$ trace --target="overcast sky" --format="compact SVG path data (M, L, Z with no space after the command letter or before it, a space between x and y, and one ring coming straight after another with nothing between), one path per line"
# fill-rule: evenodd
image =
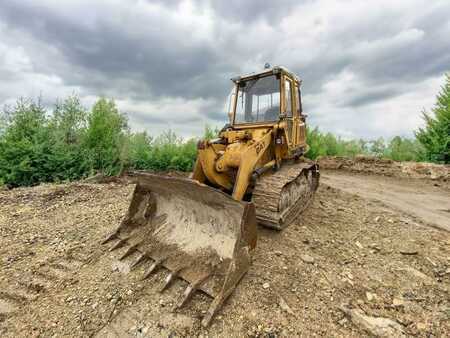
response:
M127 113L132 130L145 130L156 134L170 127L182 136L200 135L205 124L221 126L226 122L225 101L231 86L230 78L238 74L261 70L264 64L283 65L294 71L303 79L304 109L308 114L310 124L345 137L412 136L412 132L421 122L421 110L431 108L444 79L443 74L450 69L450 1L392 0L361 1L237 0L217 1L139 0L54 0L1 0L0 5L0 105L11 104L20 96L35 97L41 94L47 103L76 92L89 107L97 96L104 95L115 98L122 111Z

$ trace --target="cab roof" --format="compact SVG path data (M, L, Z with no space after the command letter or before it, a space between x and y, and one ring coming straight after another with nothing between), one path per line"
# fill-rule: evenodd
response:
M261 77L266 76L272 74L278 74L283 73L288 75L298 82L301 82L301 79L294 73L290 71L286 68L281 66L275 66L263 70L263 71L259 72L255 72L243 75L233 77L231 80L236 83L242 81Z

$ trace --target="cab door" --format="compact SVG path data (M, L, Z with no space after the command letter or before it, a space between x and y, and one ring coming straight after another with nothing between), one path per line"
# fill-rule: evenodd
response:
M290 148L294 146L296 142L295 123L295 116L294 93L294 82L288 77L284 75L282 84L283 96L284 97L283 102L282 109L283 113L283 119L286 123L286 135L289 147Z
M296 81L294 91L294 107L295 111L294 116L294 126L295 142L297 147L301 147L306 146L306 117L303 113L302 106L301 95L300 82Z

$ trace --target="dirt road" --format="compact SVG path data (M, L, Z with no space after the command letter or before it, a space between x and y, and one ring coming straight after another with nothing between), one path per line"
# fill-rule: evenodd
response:
M420 180L412 180L381 176L373 175L364 175L341 171L327 171L321 177L321 182L340 190L360 196L366 199L378 200L391 207L395 208L412 216L419 218L425 222L450 232L450 191L440 187L439 183L424 182Z
M356 187L361 181L348 181L348 175L343 175L341 184L338 176L325 174L314 203L293 225L281 232L261 228L252 267L208 329L201 328L200 321L212 299L198 292L185 308L176 312L173 307L187 284L180 280L163 293L158 292L168 272L161 269L146 281L140 280L149 263L143 263L131 272L129 268L134 256L117 265L120 250L109 253L107 246L99 245L100 241L116 227L127 209L133 186L119 183L99 184L75 183L0 191L0 337L183 337L273 337L318 336L353 337L367 336L367 318L381 317L390 320L406 335L422 337L435 336L448 336L450 331L450 233L429 226L427 218L422 218L404 209L363 194L359 196L345 191L349 186ZM368 316L355 318L343 312L343 306ZM378 189L382 190L384 179L380 179ZM418 183L413 180L405 185Z

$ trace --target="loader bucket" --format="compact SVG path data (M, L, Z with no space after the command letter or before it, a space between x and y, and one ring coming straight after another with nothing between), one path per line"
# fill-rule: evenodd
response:
M158 268L162 267L170 271L161 290L168 287L174 279L181 278L188 282L188 287L180 297L177 307L183 306L192 296L195 291L199 290L214 298L202 321L202 326L208 326L211 320L248 270L251 263L251 253L256 245L256 220L254 204L234 200L227 194L191 179L158 175L145 172L133 172L128 174L136 184L128 212L118 228L104 242L115 241L110 250L122 248L122 259L132 254L138 256L131 266L145 263L148 267L142 278L147 278Z

